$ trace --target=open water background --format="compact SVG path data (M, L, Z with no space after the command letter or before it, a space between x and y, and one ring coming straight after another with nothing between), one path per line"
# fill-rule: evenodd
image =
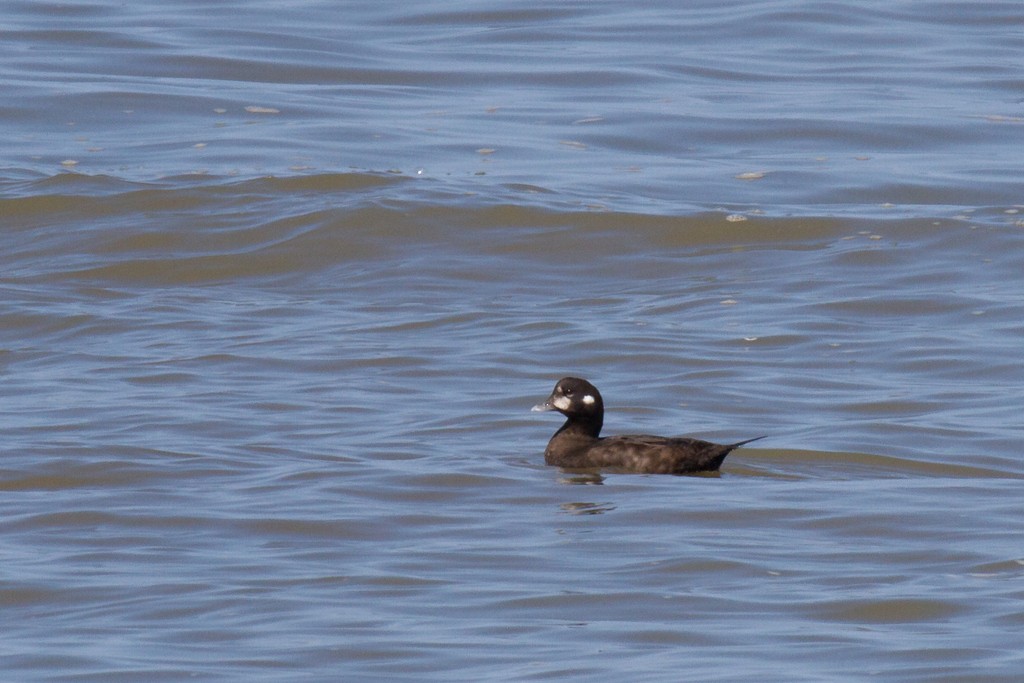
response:
M7 681L290 680L1019 681L1024 673L1024 267L1024 5L1015 1L697 2L130 2L0 2L0 133L0 421L0 666ZM541 453L558 420L528 412L565 373L590 377L605 393L608 431L767 439L730 455L719 477L591 476L544 467Z

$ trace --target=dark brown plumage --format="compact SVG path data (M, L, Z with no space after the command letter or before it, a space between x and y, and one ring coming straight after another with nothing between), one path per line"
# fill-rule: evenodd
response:
M590 382L579 378L567 377L560 380L545 403L535 406L534 411L556 410L566 416L566 422L551 438L545 452L545 463L566 468L605 468L638 473L667 474L683 474L718 470L726 456L737 447L763 437L759 437L727 445L721 445L697 439L682 437L663 437L644 435L599 436L603 423L603 400L599 392Z

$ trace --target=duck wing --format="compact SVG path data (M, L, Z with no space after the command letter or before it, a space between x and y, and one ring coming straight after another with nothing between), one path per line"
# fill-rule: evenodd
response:
M736 448L755 439L724 445L687 437L662 437L643 435L621 435L600 439L588 448L588 456L595 461L601 462L603 467L616 467L630 472L668 474L694 473L718 470L727 455Z

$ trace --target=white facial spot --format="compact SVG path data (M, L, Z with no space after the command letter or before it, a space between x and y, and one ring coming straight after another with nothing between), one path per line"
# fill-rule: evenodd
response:
M567 397L563 396L558 396L552 403L557 409L562 410L566 410L571 406L571 401Z
M588 394L588 395L583 396L582 400L584 404L589 405L590 405L594 404L595 400L593 396Z

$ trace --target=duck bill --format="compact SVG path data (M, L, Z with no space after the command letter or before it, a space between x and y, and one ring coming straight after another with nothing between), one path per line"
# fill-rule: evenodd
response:
M543 403L535 406L530 410L535 412L548 411L558 411L563 413L571 407L569 399L564 396L553 394Z

